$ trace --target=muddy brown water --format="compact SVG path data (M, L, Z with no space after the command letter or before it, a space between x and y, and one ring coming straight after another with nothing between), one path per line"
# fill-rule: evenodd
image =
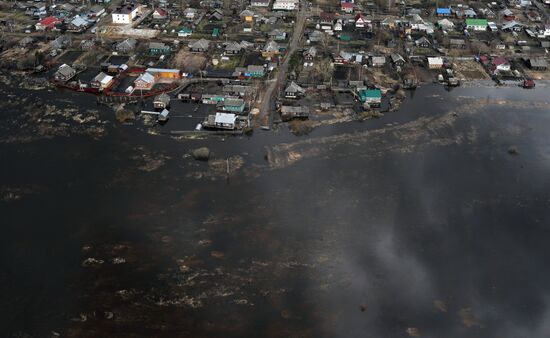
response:
M193 140L146 134L146 126L117 124L112 113L87 96L67 92L27 91L2 88L13 99L28 98L17 111L12 106L0 108L0 159L0 214L3 231L0 241L0 331L3 337L180 337L546 337L550 329L548 322L550 277L546 268L550 255L547 245L550 235L550 146L547 135L550 124L547 88L525 91L514 88L468 87L447 92L438 86L421 87L396 111L380 119L321 127L302 137L293 136L283 126L277 131L257 131L250 137L221 137ZM94 121L80 123L59 115L49 122L25 115L27 106L35 101L97 114ZM214 152L210 164L192 160L188 151L206 145ZM68 123L67 129L47 131L58 123ZM101 134L86 131L100 125L106 129ZM229 158L231 165L229 177L223 164ZM518 155L508 153L511 146L518 148Z

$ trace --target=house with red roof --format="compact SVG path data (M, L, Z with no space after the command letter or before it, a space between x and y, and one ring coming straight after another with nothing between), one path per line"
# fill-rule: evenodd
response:
M47 31L56 29L56 26L60 25L63 21L60 19L54 16L49 16L39 21L35 26L35 27L37 31Z
M159 20L163 20L168 18L169 17L169 13L165 10L161 8L156 8L153 13L153 19Z
M496 57L492 60L491 65L491 69L493 73L495 73L499 71L510 71L511 66L510 64L505 58L501 57Z
M354 8L354 4L352 3L346 2L342 2L341 5L341 10L342 12L350 14L353 13Z
M355 27L358 28L364 28L370 21L366 19L362 13L360 13L355 16Z

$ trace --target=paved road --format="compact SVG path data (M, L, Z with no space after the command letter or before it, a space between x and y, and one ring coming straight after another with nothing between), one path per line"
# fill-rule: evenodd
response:
M273 106L273 102L274 96L278 94L282 89L282 86L284 86L291 56L296 50L303 35L306 22L306 18L310 15L303 9L306 7L301 5L297 15L293 33L291 37L287 51L282 63L279 67L276 78L273 80L268 82L267 87L261 99L260 116L259 120L262 125L270 127L272 123L274 111Z

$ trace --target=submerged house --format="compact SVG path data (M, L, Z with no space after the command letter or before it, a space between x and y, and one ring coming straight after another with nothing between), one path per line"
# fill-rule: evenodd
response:
M107 88L112 84L114 79L113 76L108 75L102 72L100 72L91 82L91 86L98 89L103 90Z
M136 90L151 90L155 83L155 77L149 73L146 72L142 74L134 81L134 86Z
M76 75L76 70L66 64L62 64L59 68L54 75L54 79L57 81L62 82L66 82L68 81Z
M153 102L155 110L156 109L165 109L169 107L170 101L170 97L169 95L165 93L161 93L155 97Z
M237 113L243 113L245 108L245 102L243 99L235 98L228 98L223 101L223 110L226 111Z

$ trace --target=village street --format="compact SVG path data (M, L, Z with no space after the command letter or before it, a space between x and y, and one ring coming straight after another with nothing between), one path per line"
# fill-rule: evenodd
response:
M290 40L286 54L282 63L278 68L276 78L268 83L266 90L262 96L259 121L262 127L270 127L272 123L274 111L273 106L273 96L279 94L286 81L286 74L288 70L290 60L292 55L297 50L305 28L306 20L310 15L310 13L305 11L305 5L300 5L300 9L297 14L296 20L292 36Z

